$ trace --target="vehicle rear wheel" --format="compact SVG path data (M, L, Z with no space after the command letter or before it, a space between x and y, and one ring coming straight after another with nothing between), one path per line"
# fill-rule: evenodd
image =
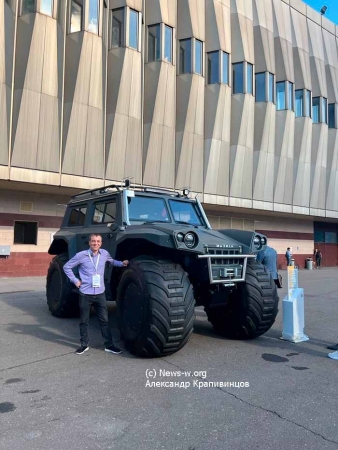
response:
M227 337L239 339L248 339L257 337L263 334L270 329L274 322L278 312L278 302L279 300L275 283L270 273L267 272L262 264L254 260L248 260L245 282L238 284L237 289L230 293L226 306L213 307L207 306L205 309L209 320L217 332Z
M195 304L192 287L188 276L181 266L169 261L157 260L147 257L134 259L123 273L118 287L117 302L120 332L127 348L130 352L138 356L157 357L171 354L179 350L186 344L193 329L195 314L194 308Z
M50 264L47 275L47 281L46 288L47 302L50 312L57 317L79 317L79 306L78 295L72 292L74 287L65 274L63 270L63 266L68 260L68 254L64 253L65 254L58 255L54 257Z

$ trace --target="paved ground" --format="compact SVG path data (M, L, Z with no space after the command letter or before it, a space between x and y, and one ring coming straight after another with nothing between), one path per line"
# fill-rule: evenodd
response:
M282 316L281 312L274 326L265 336L253 341L240 342L222 339L215 335L202 310L198 309L195 332L187 346L179 352L167 358L146 360L136 358L125 352L120 357L103 352L98 323L95 315L91 319L91 350L80 357L73 354L78 345L78 320L55 319L46 308L43 278L17 279L0 279L0 448L4 450L84 449L153 450L157 449L182 450L306 449L313 450L338 450L338 417L337 376L338 362L327 358L326 344L338 341L337 319L338 268L300 272L300 286L305 288L306 332L310 338L310 342L294 344L280 340ZM250 387L197 388L192 385L188 389L146 387L146 370L156 370L158 381L203 381L205 372L207 381L248 382ZM198 376L160 377L160 370L199 372ZM119 338L116 326L114 304L109 304L110 317L117 343ZM279 291L281 300L286 293L284 289Z

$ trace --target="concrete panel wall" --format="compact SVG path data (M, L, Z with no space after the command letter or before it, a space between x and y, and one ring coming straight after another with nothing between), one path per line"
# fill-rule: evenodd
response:
M146 63L144 71L144 97L143 114L144 128L143 151L143 184L171 188L175 187L175 131L176 109L176 72L174 52L172 62L159 61ZM145 3L146 8L145 13L147 25L164 24L176 29L176 12L177 4L176 0L169 2L162 0L152 0Z
M329 104L338 103L338 28L300 1L262 0L122 0L100 1L101 13L100 33L96 34L86 31L87 13L82 31L69 34L69 0L60 1L60 9L56 1L55 16L49 17L38 12L18 17L3 0L0 5L0 178L25 182L89 188L130 176L136 183L170 188L188 186L194 191L200 192L205 203L319 216L338 217L338 142L337 138L338 120L334 129L328 129L327 123L314 124L311 117L296 117L293 109L277 110L274 102L255 102L255 93L233 94L232 63L243 62L253 64L253 73L269 72L275 75L275 81L290 81L296 89L309 89L314 96L326 97ZM180 74L177 59L178 40L189 38L203 41L204 52L224 51L230 54L229 85L218 83L207 85L206 64L203 60L203 74L190 73ZM139 11L140 45L136 50L126 45L111 49L109 39L111 35L110 9L129 8ZM173 28L173 62L147 62L147 26L156 23L166 24ZM126 36L129 29L126 19Z
M59 91L58 66L57 23L53 18L38 14L29 14L18 18L16 56L14 77L14 98L13 121L12 149L11 166L55 172L59 172L59 147L60 125L59 116L60 100L58 96Z
M1 1L0 6L0 106L0 165L8 165L8 156L10 132L11 100L12 74L15 32L15 16L7 3Z

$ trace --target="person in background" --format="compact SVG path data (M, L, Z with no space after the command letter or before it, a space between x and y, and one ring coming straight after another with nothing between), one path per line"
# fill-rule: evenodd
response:
M321 267L322 253L319 251L321 250L315 249L315 253L314 256L316 261L316 265L317 269Z
M130 262L126 260L122 262L114 260L106 250L101 249L102 241L101 235L97 234L91 234L89 238L89 249L84 251L79 252L64 265L63 270L72 283L80 289L80 299L79 303L80 309L80 338L81 346L75 353L79 355L88 350L88 325L91 306L94 305L100 323L101 331L105 346L105 351L116 354L120 354L121 350L113 344L111 332L109 325L107 304L105 295L104 274L106 262L113 266L122 267L127 267ZM80 280L75 276L72 269L78 266L79 270Z
M287 266L291 266L291 263L292 255L290 247L288 247L285 254L286 259L287 263Z
M315 248L313 254L313 268L316 268L316 262L315 257L316 253L318 250L319 249Z
M267 246L265 250L259 251L257 254L257 258L256 258L258 262L261 262L268 272L271 273L272 277L277 285L278 278L277 263L277 253L275 249L271 247Z

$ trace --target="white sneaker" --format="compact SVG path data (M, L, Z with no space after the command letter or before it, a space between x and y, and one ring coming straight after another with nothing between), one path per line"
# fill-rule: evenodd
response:
M338 351L334 351L336 352L329 353L328 356L330 358L334 360L338 360Z

